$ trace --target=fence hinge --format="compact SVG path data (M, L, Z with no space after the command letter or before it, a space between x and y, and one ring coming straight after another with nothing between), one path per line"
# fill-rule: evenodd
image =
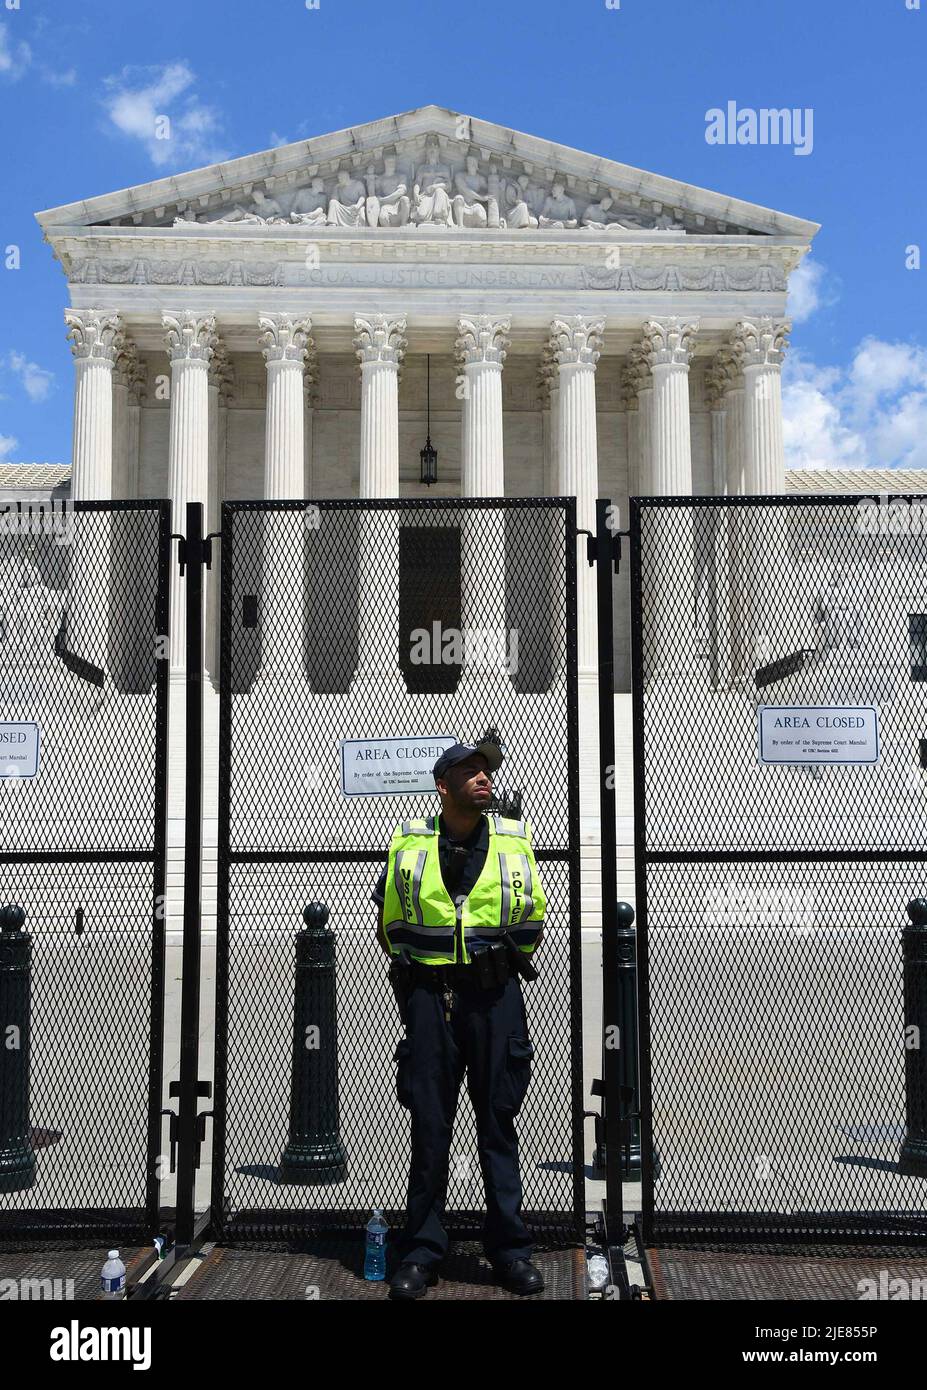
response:
M615 531L610 533L610 556L615 574L620 574L621 548L621 537L628 537L632 534L628 531ZM577 535L586 535L587 561L589 566L594 567L597 561L597 538L594 533L584 528L578 528Z
M198 556L192 553L193 543L188 541L186 537L178 533L171 533L171 538L178 540L178 551L179 573L183 577L186 565L195 562L203 563L207 569L211 569L213 556L212 543L213 539L221 539L221 531L207 534L200 543Z

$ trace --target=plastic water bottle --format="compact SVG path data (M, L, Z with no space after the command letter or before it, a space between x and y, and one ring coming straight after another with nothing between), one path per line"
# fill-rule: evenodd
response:
M101 1275L101 1287L104 1299L122 1299L125 1295L125 1281L126 1269L117 1249L108 1251L108 1257L102 1268Z
M599 1291L605 1288L608 1282L609 1270L607 1258L600 1254L595 1254L587 1258L587 1265L590 1290Z
M384 1220L381 1209L374 1209L372 1216L366 1227L366 1241L364 1271L364 1280L379 1281L385 1280L386 1245L388 1226Z

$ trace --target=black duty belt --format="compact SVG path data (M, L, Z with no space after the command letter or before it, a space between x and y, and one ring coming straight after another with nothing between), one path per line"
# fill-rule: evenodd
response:
M483 989L500 987L514 974L505 950L495 947L492 951L491 969L488 954L481 960L464 965L429 965L413 960L411 966L415 984L421 984L442 993L449 989Z

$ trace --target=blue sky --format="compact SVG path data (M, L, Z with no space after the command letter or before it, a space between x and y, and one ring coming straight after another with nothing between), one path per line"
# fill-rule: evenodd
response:
M822 223L810 266L802 271L792 306L795 325L785 381L787 449L792 466L927 466L927 325L923 270L906 268L927 245L924 88L927 0L619 0L372 0L234 0L0 0L0 111L4 136L0 342L0 458L15 461L69 460L73 371L63 329L64 279L33 218L34 211L431 102ZM709 144L705 113L733 101L741 108L793 108L814 113L808 154L786 146ZM152 114L170 114L175 136L170 142L151 139Z

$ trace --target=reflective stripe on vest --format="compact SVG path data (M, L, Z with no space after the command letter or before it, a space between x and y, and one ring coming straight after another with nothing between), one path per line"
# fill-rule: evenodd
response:
M530 917L534 909L534 901L532 893L532 877L528 857L523 854L515 854L504 852L499 855L502 896L502 922L506 924L521 923Z
M509 835L521 838L527 838L526 822L524 821L494 815L493 817L496 833L500 835Z
M427 854L424 850L417 853L414 867L411 871L402 867L403 855L396 854L394 865L394 884L401 904L412 913L417 924L424 929L424 920L420 900L420 890L422 877L425 867ZM408 911L404 920L410 920Z

